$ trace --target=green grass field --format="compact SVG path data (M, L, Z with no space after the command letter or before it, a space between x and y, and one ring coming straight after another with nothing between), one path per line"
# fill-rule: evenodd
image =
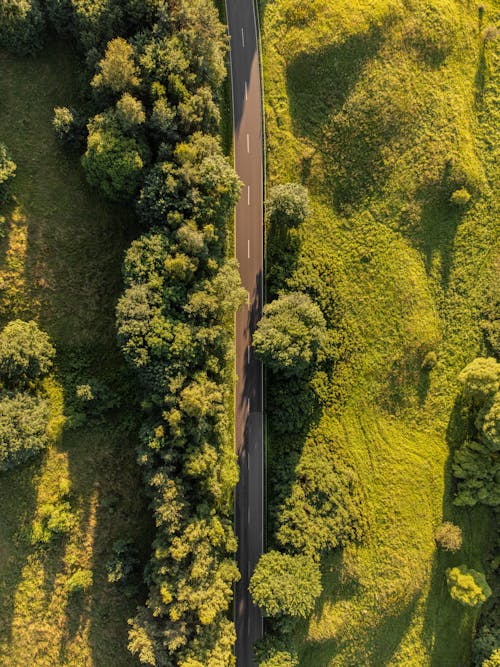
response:
M336 369L317 429L352 464L359 476L368 528L366 541L334 554L324 565L324 593L313 615L298 634L301 667L350 667L396 665L408 667L460 667L468 664L476 614L465 611L448 597L444 573L447 566L464 562L481 570L492 530L488 511L454 509L449 455L465 431L458 404L458 373L469 361L485 351L479 320L486 290L498 277L500 238L498 202L499 113L498 42L483 40L483 30L499 18L493 5L487 3L481 17L475 4L446 0L399 2L388 0L310 0L261 1L263 31L269 185L289 180L300 181L310 188L313 213L301 228L301 248L288 286L311 291L331 320L338 320L351 341L351 354ZM463 549L452 557L436 551L432 534L443 519L456 521L465 533ZM469 205L461 209L449 203L453 191L465 186L473 197ZM437 365L429 372L422 369L422 360L430 349L437 353ZM270 442L269 457L280 445Z
M0 314L2 324L15 317L36 319L51 336L57 350L57 370L47 389L52 399L54 443L44 455L29 465L0 477L0 663L6 667L26 665L41 667L127 666L137 664L127 650L127 619L133 615L138 599L128 599L107 581L105 566L115 539L128 537L136 541L143 557L147 556L151 522L141 490L140 476L135 464L135 427L126 405L107 414L105 420L89 420L72 429L66 418L74 408L75 386L96 377L117 391L132 386L115 344L114 307L121 285L121 261L133 232L131 213L102 201L86 184L77 155L68 154L54 140L51 124L53 106L70 104L75 98L81 67L66 45L52 45L33 60L17 59L0 53L0 139L7 144L18 168L13 201L0 211L5 218L0 263ZM58 499L59 489L68 485L75 527L70 534L45 547L33 547L29 539L33 527L39 521L41 505ZM70 596L65 587L69 576L79 568L93 570L93 585L85 595Z

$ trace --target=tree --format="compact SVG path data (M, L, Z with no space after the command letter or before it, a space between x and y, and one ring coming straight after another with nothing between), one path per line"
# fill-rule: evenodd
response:
M138 75L139 71L134 61L134 47L121 37L117 37L109 42L107 46L104 58L98 63L99 71L90 82L93 87L98 89L102 88L109 89L114 93L120 93L131 90L138 86L140 82Z
M149 225L165 226L168 222L168 212L177 211L190 218L205 225L212 224L217 227L224 223L238 200L241 184L234 170L223 154L218 139L197 132L186 142L177 145L171 162L157 163L146 177L138 203L138 211L141 221Z
M459 375L459 379L463 386L463 395L466 400L478 406L483 405L487 399L491 398L499 389L500 383L500 364L493 358L483 358L479 357L466 366Z
M45 28L44 17L38 0L1 0L0 5L0 47L13 51L22 55L33 54L42 46Z
M468 568L464 565L447 569L446 574L449 591L452 598L464 606L472 607L476 607L484 603L490 596L492 592L483 573Z
M326 333L326 323L320 308L311 299L308 295L297 292L281 293L278 298L265 306L263 310L263 316L256 329L253 339L253 344L258 355L273 371L280 371L289 375L300 375L305 373L314 359L316 353Z
M253 600L264 612L268 616L286 615L305 618L312 612L316 600L322 592L320 568L318 562L309 557L301 555L292 556L274 551L270 551L260 557L249 586Z
M87 150L82 158L82 164L86 172L88 182L92 185L101 189L110 199L118 201L131 199L137 191L140 186L144 164L144 150L138 143L135 138L125 136L112 116L104 114L99 114L92 119L88 126Z
M467 441L455 453L452 467L454 476L459 479L457 494L453 504L460 506L474 506L479 503L494 507L500 506L500 458L491 451L488 446L482 443L473 441Z
M487 408L478 415L477 425L481 432L485 443L492 451L496 452L500 451L500 392L497 392L494 396L490 404L485 406Z
M454 552L458 551L462 545L462 532L460 527L450 522L445 522L436 530L435 537L436 542L443 550Z
M6 325L0 335L0 377L10 386L22 385L26 383L37 379L48 372L52 366L55 355L55 350L47 334L41 330L34 321L26 322L19 320L14 320Z
M8 189L11 182L15 175L16 169L16 164L11 158L4 143L0 143L0 203L4 201L8 193Z
M490 656L488 659L483 662L482 667L500 667L500 649L496 649Z
M117 113L117 117L122 127L126 132L137 126L145 123L146 117L142 102L134 97L129 93L124 93L116 105Z
M304 186L294 183L288 183L286 184L278 185L271 188L266 205L267 214L271 223L284 225L290 227L298 226L310 213L308 191Z
M0 471L5 471L25 462L47 446L48 441L46 431L50 409L47 401L29 394L20 392L15 394L3 394L0 398Z

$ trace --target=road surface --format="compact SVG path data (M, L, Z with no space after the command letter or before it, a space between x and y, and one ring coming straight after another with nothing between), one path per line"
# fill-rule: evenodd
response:
M263 635L263 620L259 611L252 603L248 590L249 579L264 546L264 426L263 403L263 370L251 347L252 334L261 315L263 302L264 241L263 228L263 130L261 88L257 22L253 0L226 0L227 19L231 43L231 70L233 103L235 168L243 184L241 198L236 208L235 227L236 256L239 263L242 282L249 294L248 304L240 308L236 316L236 370L238 378L235 400L235 424L236 448L240 469L240 478L235 497L235 529L239 544L237 557L241 578L235 589L236 658L238 667L253 667L252 644Z

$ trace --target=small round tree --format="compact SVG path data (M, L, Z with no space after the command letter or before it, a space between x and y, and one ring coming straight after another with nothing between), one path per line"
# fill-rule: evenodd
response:
M49 413L49 406L47 401L26 393L19 392L13 395L4 395L0 400L0 471L5 471L23 463L45 448L48 441L46 433Z
M472 607L476 607L484 603L490 596L492 592L483 573L468 568L464 565L447 569L446 574L449 591L452 598L464 606Z
M482 405L486 400L494 395L499 390L500 382L500 364L493 357L485 358L479 357L466 366L459 375L459 379L463 385L463 393L465 399L477 405Z
M437 530L435 534L435 539L438 546L447 551L456 552L462 547L462 532L460 527L450 522L444 522Z
M453 192L450 198L450 202L457 207L462 208L466 206L470 202L471 198L469 191L465 188L459 188Z
M266 203L266 208L268 216L271 222L286 225L291 227L296 226L302 222L310 213L308 191L304 186L294 183L288 183L275 186L270 190L268 199Z
M264 612L268 616L286 615L305 618L312 612L316 600L322 592L320 567L318 563L309 557L305 556L292 556L275 551L271 551L261 556L252 576L249 589L254 601Z
M283 372L290 375L300 375L304 373L312 362L319 347L326 333L326 322L318 305L314 303L308 295L297 292L287 293L283 293L276 299L264 307L263 316L257 327L253 337L253 344L258 355L272 370Z
M25 322L21 320L14 320L6 325L0 335L0 377L8 384L12 386L21 385L34 380L48 372L52 366L55 350L47 334L41 330L34 321Z

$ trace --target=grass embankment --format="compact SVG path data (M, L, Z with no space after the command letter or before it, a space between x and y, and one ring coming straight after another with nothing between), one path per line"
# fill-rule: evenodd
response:
M486 290L495 278L499 253L498 186L498 84L494 76L498 60L498 41L484 41L482 30L499 19L487 3L481 16L476 6L444 0L404 4L382 0L350 2L280 0L262 5L269 184L291 180L306 183L312 195L313 213L301 228L301 247L288 285L310 292L351 341L349 358L338 365L326 393L317 427L357 470L364 496L368 533L363 544L348 547L325 564L323 596L300 638L302 667L385 665L455 667L467 664L476 614L465 610L449 599L443 571L453 562L482 569L491 527L487 511L454 509L450 451L463 438L464 423L455 404L459 389L457 374L471 360L484 351L479 317ZM464 547L455 557L436 552L432 534L443 519L455 520L464 530ZM473 197L464 209L450 204L451 192L465 186ZM422 360L431 349L437 353L437 363L431 372L422 368ZM270 441L270 458L280 443Z
M115 344L114 305L121 286L122 255L130 240L132 221L129 212L101 201L86 185L77 155L70 155L54 142L51 124L53 106L69 104L77 91L80 64L67 47L55 45L30 61L0 54L0 134L18 166L13 203L1 210L7 219L0 266L0 313L2 325L15 317L36 319L52 338L58 352L55 378L47 387L53 403L52 432L55 440L47 452L31 464L0 476L0 663L5 666L32 665L39 667L99 665L113 667L137 664L127 650L127 620L134 612L138 600L128 599L107 581L105 566L114 540L128 536L144 547L149 521L135 464L134 424L125 405L110 412L101 420L89 420L74 429L64 417L75 409L75 386L96 377L118 391L130 382ZM31 545L32 529L39 522L42 505L57 502L67 485L75 529L44 547ZM79 568L92 570L93 583L88 593L70 596L65 586L69 576Z

